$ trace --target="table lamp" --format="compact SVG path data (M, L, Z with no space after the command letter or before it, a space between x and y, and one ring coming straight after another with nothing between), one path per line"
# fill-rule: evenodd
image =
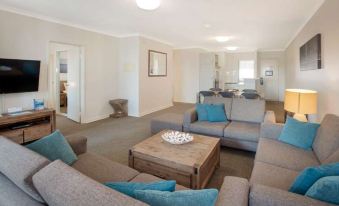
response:
M286 111L295 113L293 117L294 118L300 121L307 122L307 118L306 118L305 114L316 114L317 112L317 93L316 91L300 89L286 89L285 92L285 99L284 108Z

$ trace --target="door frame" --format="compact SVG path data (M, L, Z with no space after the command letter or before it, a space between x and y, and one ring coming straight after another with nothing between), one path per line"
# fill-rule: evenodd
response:
M276 62L276 72L273 73L273 75L277 75L277 90L276 92L277 98L278 99L274 100L269 99L269 101L279 101L280 95L280 84L279 86L280 80L280 65L281 67L280 62L278 58L264 58L260 60L260 76L264 78L265 81L265 76L263 67L263 63L261 62L268 61L272 61ZM265 85L264 86L264 93L265 91ZM266 98L266 93L265 95L265 100ZM265 84L265 82L263 83Z
M80 53L80 89L79 99L80 105L79 112L80 118L80 122L78 123L83 123L85 120L85 108L86 104L85 99L85 47L81 45L74 44L54 41L49 41L48 46L48 71L49 75L48 82L49 91L48 98L48 106L56 110L57 114L61 114L60 111L60 105L58 108L57 106L60 100L60 99L57 98L57 91L59 91L59 78L59 73L56 68L56 54L58 49L55 47L60 46L60 47L65 46L74 46L79 47Z

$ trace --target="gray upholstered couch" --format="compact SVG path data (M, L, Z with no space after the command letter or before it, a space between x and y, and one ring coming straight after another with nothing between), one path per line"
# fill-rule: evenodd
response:
M248 205L253 206L319 206L331 205L324 202L316 200L294 193L288 192L288 190L299 173L306 167L313 166L335 162L339 162L339 117L334 115L326 115L321 124L313 145L313 151L307 151L281 142L277 140L283 127L283 124L275 124L271 123L262 125L262 131L255 159L255 163L250 180L234 177L226 177L221 190L220 198L228 199L228 204L221 204L219 205L246 206Z
M87 138L83 137L79 137L67 138L74 151L77 155L78 159L71 167L58 160L51 162L44 157L32 151L5 138L0 136L0 206L40 206L44 205L63 206L144 206L146 204L111 189L100 183L107 182L125 181L140 182L149 182L162 180L160 178L147 174L139 172L133 169L105 158L86 151ZM176 190L188 189L177 184ZM219 201L222 206L225 200L222 198Z
M242 98L205 97L204 103L211 104L223 103L225 106L225 111L229 122L217 122L199 121L195 107L185 112L184 117L183 129L185 132L189 132L212 136L221 137L221 145L247 150L252 151L256 151L260 134L261 123L276 123L274 112L271 111L265 112L265 100L258 99L254 100Z

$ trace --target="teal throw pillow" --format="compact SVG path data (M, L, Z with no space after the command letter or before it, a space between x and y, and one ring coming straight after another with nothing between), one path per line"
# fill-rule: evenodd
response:
M289 190L291 192L303 195L307 192L312 185L321 178L323 177L330 176L339 176L339 163L330 163L332 164L328 164L314 167L308 167L306 168L302 171L300 173L296 178Z
M186 190L171 192L166 192L150 190L136 190L135 193L136 199L141 201L152 206L214 206L217 200L218 194L218 190L214 189L206 189L204 190Z
M207 104L196 104L196 108L198 119L198 121L208 121L208 117L206 107L209 105Z
M306 196L329 203L334 204L339 204L339 176L327 176L329 177L324 177L320 179L314 184L312 186L306 193Z
M227 120L226 114L225 112L225 108L224 104L215 104L211 105L207 105L206 109L207 111L208 121L213 122L226 122Z
M65 164L72 165L77 159L77 157L68 142L62 134L57 130L51 134L36 141L30 144L26 145L26 147L44 156L51 161L57 160L58 159L62 160Z
M106 186L110 188L125 194L131 197L135 198L135 191L138 190L149 190L166 191L171 192L175 191L176 183L177 182L172 180L170 181L162 181L146 183L134 182L111 182L105 183Z
M318 127L319 129L320 124L314 123L302 122L295 119L291 117L288 117L283 129L278 139L283 142L305 150L312 150L312 145L317 133Z

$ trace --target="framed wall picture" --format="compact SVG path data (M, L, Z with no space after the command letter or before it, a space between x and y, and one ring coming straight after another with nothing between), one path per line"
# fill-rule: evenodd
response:
M303 71L320 69L322 68L321 51L321 34L318 34L315 36L307 42L302 46L300 48L300 70Z
M149 50L148 61L148 67L149 65L148 72L148 76L151 77L167 76L167 53L160 52L152 50Z
M265 72L265 76L273 76L273 70L268 70L266 71Z

